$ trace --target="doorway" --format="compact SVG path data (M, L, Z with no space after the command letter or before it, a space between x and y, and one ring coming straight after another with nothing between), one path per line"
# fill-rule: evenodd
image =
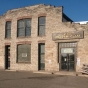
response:
M62 54L61 57L61 69L63 70L70 71L74 71L75 69L75 58L74 54L69 54L65 53L67 54Z
M59 56L60 66L60 70L63 71L75 71L75 70L76 62L75 64L76 60L76 52L77 48L76 50L77 46L77 43L75 42L73 43L59 43Z
M45 44L44 43L40 43L38 46L38 70L45 70Z
M6 45L5 48L5 69L10 69L10 45Z

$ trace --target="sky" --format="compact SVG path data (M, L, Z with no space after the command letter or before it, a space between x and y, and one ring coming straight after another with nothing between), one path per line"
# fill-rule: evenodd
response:
M0 16L6 13L8 10L15 9L28 6L39 4L43 4L50 5L58 7L59 6L63 6L64 7L63 12L70 18L74 21L76 22L77 21L88 21L88 0L0 0Z

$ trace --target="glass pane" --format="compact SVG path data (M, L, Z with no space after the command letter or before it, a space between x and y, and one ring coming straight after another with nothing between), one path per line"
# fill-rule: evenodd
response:
M26 27L25 26L24 20L19 20L18 23L18 28Z
M39 17L39 25L45 25L45 17Z
M69 70L74 70L74 63L69 63Z
M7 37L11 37L11 30L9 29L7 29L6 33L7 31L6 36Z
M45 45L41 44L40 48L41 46L40 50L41 48L41 53L45 53Z
M60 43L60 46L63 47L76 47L77 45L77 43L75 42L73 43Z
M61 57L61 69L66 70L67 70L67 60L68 62L67 58L68 60L67 54L62 54Z
M69 66L69 70L74 70L74 54L69 54L69 64L68 62Z
M26 27L31 27L31 19L27 19L25 20L26 22Z
M25 29L23 28L19 28L18 31L18 36L25 36Z
M6 29L11 29L11 21L7 21L9 22L6 22Z
M40 67L41 65L40 70L44 70L45 68L45 63L40 63Z
M28 60L31 61L31 45L26 44L26 48L27 56L27 62Z
M31 60L31 56L30 58L31 54L31 50L30 45L24 44L26 45L18 45L18 62L26 62Z
M26 27L26 36L30 36L31 34L31 28L30 27Z
M67 54L62 54L61 57L61 62L66 62L67 60Z
M74 61L74 54L70 55L69 54L69 59L70 61Z
M41 54L40 60L41 58L41 63L44 63L45 61L45 54Z
M22 55L21 57L22 51L22 45L18 45L18 61L19 63L21 58L22 60Z
M44 43L40 43L39 46L39 70L44 70L45 68L45 44Z
M45 26L39 26L39 35L45 35Z

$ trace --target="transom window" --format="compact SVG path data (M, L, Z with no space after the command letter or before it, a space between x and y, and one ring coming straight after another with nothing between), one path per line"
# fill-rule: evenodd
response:
M31 60L31 45L29 44L21 44L23 45L18 45L17 48L17 62L30 62Z
M38 20L38 35L40 36L44 36L45 34L45 24L46 18L44 17L39 17Z
M5 30L5 38L10 38L11 36L11 21L7 21L6 23Z
M17 25L18 32L17 30L18 34L17 32L17 37L22 37L31 36L31 19L20 19L22 20L18 20L18 27Z

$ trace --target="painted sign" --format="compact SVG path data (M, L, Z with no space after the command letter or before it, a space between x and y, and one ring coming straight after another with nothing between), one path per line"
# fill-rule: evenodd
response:
M53 33L52 35L52 39L55 40L61 40L65 39L63 40L68 39L83 39L84 37L84 31L74 31L76 32L71 32L59 33Z

